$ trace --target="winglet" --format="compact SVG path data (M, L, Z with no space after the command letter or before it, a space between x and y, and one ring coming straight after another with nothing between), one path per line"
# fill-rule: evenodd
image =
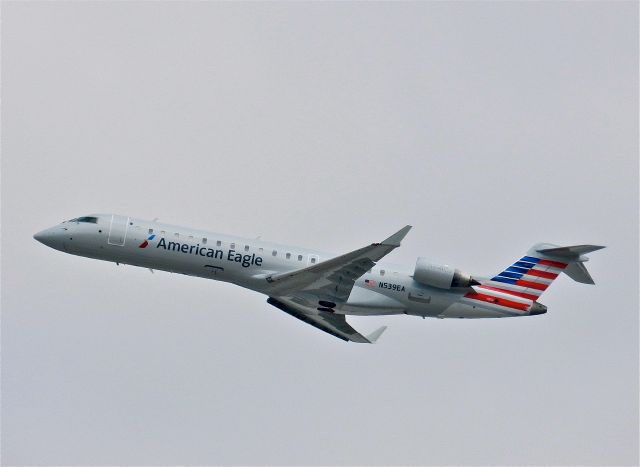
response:
M387 326L383 326L366 336L366 338L370 343L374 344L387 328Z
M401 242L413 226L407 225L391 236L382 242L380 243L383 245L399 247Z

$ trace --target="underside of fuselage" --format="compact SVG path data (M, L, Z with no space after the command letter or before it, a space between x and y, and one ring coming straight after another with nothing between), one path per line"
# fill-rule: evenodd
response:
M435 290L423 292L419 300L414 298L413 303L407 303L390 297L367 288L359 287L354 287L349 298L346 303L338 307L334 311L340 314L360 316L390 315L403 314L423 317L476 319L481 318L497 318L521 316L527 315L506 310L493 309L476 304L463 303L464 294L460 292L444 292Z

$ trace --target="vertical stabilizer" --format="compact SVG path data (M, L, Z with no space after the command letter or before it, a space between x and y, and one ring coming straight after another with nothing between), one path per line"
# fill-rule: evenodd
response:
M589 259L583 254L605 248L597 245L581 245L562 247L556 245L540 243L535 245L528 250L527 254L507 268L483 284L483 286L501 290L523 298L527 298L535 301L547 289L560 273L564 272L575 281L588 284L595 284L584 264Z

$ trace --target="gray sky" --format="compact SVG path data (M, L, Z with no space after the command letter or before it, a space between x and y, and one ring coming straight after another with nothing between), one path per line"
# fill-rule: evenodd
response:
M496 3L71 3L2 2L2 460L4 464L436 464L638 464L638 4L630 2ZM230 285L65 255L34 242L32 234L62 220L93 212L112 212L342 253L383 238L409 222L415 228L389 260L412 265L418 255L442 260L475 274L490 274L509 264L536 242L604 244L609 248L593 254L589 267L598 285L591 288L561 277L541 300L550 308L546 316L507 320L423 320L414 317L350 318L351 324L364 332L390 325L378 346L345 344L268 306L264 297Z

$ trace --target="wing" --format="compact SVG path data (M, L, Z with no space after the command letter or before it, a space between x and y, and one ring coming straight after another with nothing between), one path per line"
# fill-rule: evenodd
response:
M269 295L278 297L301 293L305 295L314 295L320 299L331 302L345 302L348 298L356 280L374 266L376 262L399 246L401 241L412 227L407 225L396 233L382 242L373 244L306 268L272 275L265 279L271 284Z
M334 313L335 302L344 303L348 298L357 279L374 266L376 262L399 246L401 241L412 227L408 225L382 242L373 244L306 268L273 275L265 279L271 284L268 303L293 316L319 329L343 340L362 343L374 343L387 327L382 327L367 336L363 336L348 324L344 315Z
M295 302L294 299L269 297L267 302L283 311L319 329L343 340L361 343L374 343L386 329L386 326L381 327L366 337L359 333L346 322L345 316L325 311L318 310Z

